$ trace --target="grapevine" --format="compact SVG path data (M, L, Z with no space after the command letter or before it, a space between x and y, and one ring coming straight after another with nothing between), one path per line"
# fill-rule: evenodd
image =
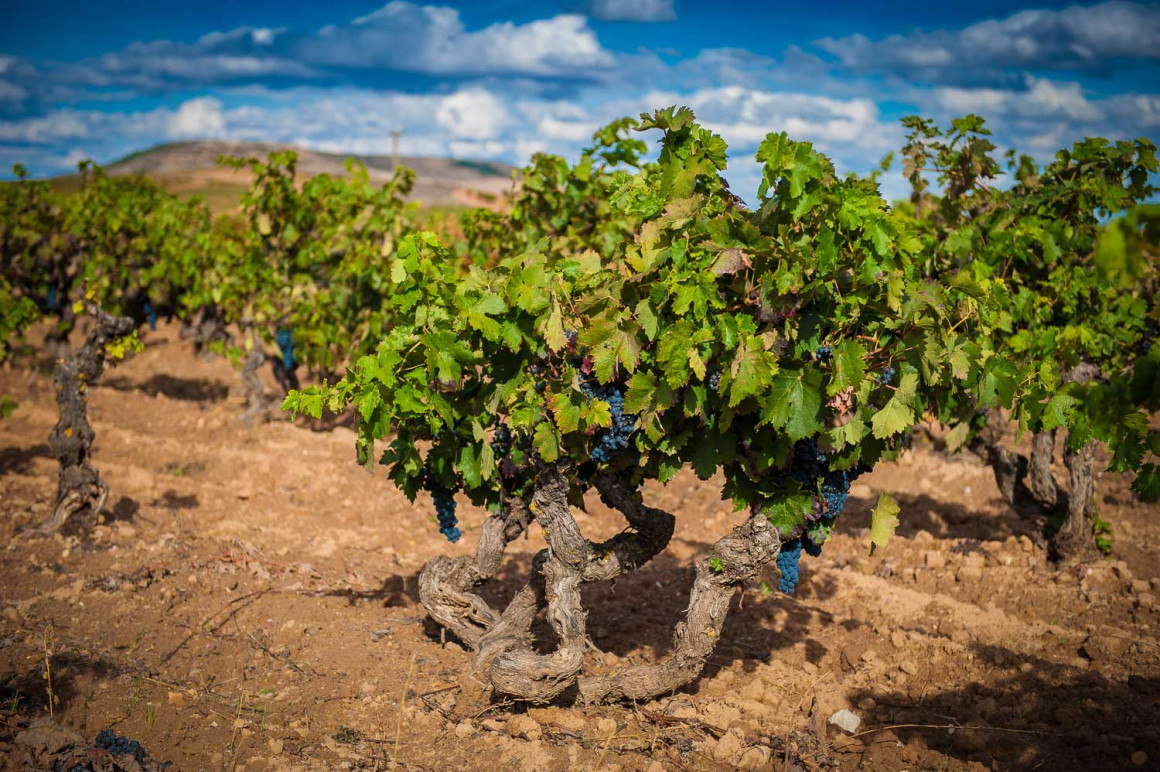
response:
M905 220L889 212L872 182L836 176L831 162L808 145L771 133L757 153L764 170L754 211L742 206L723 181L726 144L683 109L672 108L603 129L575 166L545 155L535 159L509 212L480 215L463 228L468 243L449 248L430 232L402 238L392 261L388 302L394 323L371 353L355 355L340 381L290 393L283 407L313 416L350 405L359 412L358 459L366 466L380 461L403 492L433 491L443 533L455 528L446 487L452 479L473 503L491 508L475 557L432 560L420 578L420 594L430 613L476 651L472 667L498 691L534 701L550 700L574 682L585 700L646 699L690 681L713 649L693 631L720 630L731 595L785 548L783 588L792 589L799 551L816 552L832 530L856 474L900 453L912 426L937 404L948 418L969 419L974 405L997 402L983 385L1003 363L978 333L996 286L980 279L965 290L922 276L922 244ZM672 662L602 674L581 675L585 638L578 586L630 572L664 549L672 533L673 516L644 504L639 491L646 480L667 481L686 465L701 477L724 476L724 497L750 517L699 560L687 620L678 629ZM501 615L472 590L497 570L504 546L535 518L551 548L536 558L532 582ZM585 541L569 511L590 488L627 519L631 529L600 545ZM526 645L531 622L543 610L556 630L558 649L545 655ZM664 133L658 162L644 163L625 130L636 127Z

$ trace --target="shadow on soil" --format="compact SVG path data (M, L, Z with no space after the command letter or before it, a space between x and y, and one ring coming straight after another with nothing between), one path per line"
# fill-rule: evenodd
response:
M925 494L898 493L893 495L901 510L900 523L895 533L898 537L912 538L918 531L925 531L941 539L1004 540L1009 537L1025 535L1038 543L1042 541L1044 518L1034 515L1023 516L1013 508L1005 505L998 514L984 514L952 502L943 501ZM853 534L870 525L870 512L876 504L874 500L850 498L846 512L837 522L838 531Z
M228 396L229 390L227 386L221 383L205 379L183 379L157 373L144 382L135 382L123 377L115 377L103 379L100 385L122 391L139 390L150 396L162 395L169 399L182 401L211 402L224 401Z
M161 497L157 498L150 502L150 506L175 510L179 510L196 509L199 505L199 499L195 494L179 495L175 490L169 489L163 492Z
M34 459L41 458L52 460L48 444L39 444L28 448L10 447L0 449L0 474L14 473L23 475L31 473Z
M115 678L134 671L134 667L117 664L100 656L94 657L67 651L53 653L52 660L52 685L56 712L66 712L74 700L93 696L82 694L78 683L82 676L89 680L101 681ZM0 698L6 708L19 709L32 714L48 713L48 695L44 673L44 662L40 661L24 669L0 674Z
M870 696L877 703L870 726L891 726L902 744L917 746L919 766L945 766L946 757L979 762L988 768L1101 770L1140 768L1131 763L1132 754L1143 751L1150 762L1160 757L1160 679L1131 676L1124 682L1109 679L1094 669L1087 670L1026 656L1002 647L978 644L972 647L973 656L997 669L988 682L973 684L962 689L917 695L871 687L852 696L855 702ZM951 734L948 725L960 726Z

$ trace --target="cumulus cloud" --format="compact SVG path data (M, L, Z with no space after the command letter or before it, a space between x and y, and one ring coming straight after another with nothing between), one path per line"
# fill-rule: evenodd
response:
M295 51L303 60L316 64L343 67L370 68L384 67L397 70L447 75L516 74L538 76L570 76L611 67L615 60L601 45L582 15L563 15L522 24L500 22L476 31L467 31L456 8L425 6L398 0L347 25L326 27L296 43Z
M627 21L650 22L670 21L676 18L673 0L590 0L585 5L585 12L594 18L605 21Z
M1091 6L1073 6L1059 10L1026 10L1003 19L989 19L961 29L893 35L876 41L859 34L836 39L828 37L815 44L837 58L841 65L853 70L890 73L906 79L937 83L1003 82L1010 70L1075 70L1107 74L1128 60L1160 62L1160 7L1116 0Z
M168 121L168 133L171 138L198 138L215 136L221 133L225 124L220 100L210 97L203 97L189 100L183 103Z
M509 123L509 117L505 105L493 94L483 88L470 88L441 99L435 114L436 123L454 137L473 140L487 140L497 138Z
M668 98L668 103L688 104L708 127L722 135L735 150L756 148L769 132L785 131L795 139L812 141L827 152L839 151L846 157L853 150L884 153L897 146L902 134L893 122L882 121L877 103L869 99L840 99L808 94L774 92L737 86L704 89L685 95L650 95L651 102Z
M1104 117L1103 111L1087 99L1079 83L1062 83L1043 79L1029 78L1027 88L1023 90L984 88L969 89L954 87L941 87L933 90L933 101L940 113L959 115L974 113L999 119L1014 117L1044 121L1065 120L1080 122L1096 122Z

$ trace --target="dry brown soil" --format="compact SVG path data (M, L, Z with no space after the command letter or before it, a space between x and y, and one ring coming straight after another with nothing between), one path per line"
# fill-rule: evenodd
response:
M705 676L685 691L639 706L531 708L473 701L455 688L470 655L432 626L415 596L417 573L431 555L470 550L484 513L462 506L462 543L450 546L438 535L429 498L412 505L378 473L369 475L355 465L350 425L242 424L238 378L225 360L199 361L170 328L148 335L146 351L107 373L91 401L96 463L112 488L105 522L86 534L44 539L22 531L49 516L56 470L45 445L55 413L50 376L27 369L0 369L0 392L17 397L21 407L0 429L0 757L16 752L13 739L29 719L46 712L45 637L50 631L54 717L89 739L110 726L179 770L408 769L912 769L1156 769L1160 763L1159 520L1156 506L1134 502L1125 477L1104 473L1098 481L1103 513L1118 531L1113 559L1064 569L1048 563L1037 524L1002 505L988 471L923 446L858 481L840 532L818 560L805 559L796 597L776 593L776 568L739 597ZM647 500L678 515L677 531L668 553L615 585L586 588L593 668L664 658L691 581L691 561L738 520L720 500L718 483L683 475L666 487L650 486ZM904 513L898 536L872 558L868 556L868 511L881 490L895 492ZM504 573L488 592L500 602L520 587L541 537L514 542ZM596 501L577 518L589 537L609 537L623 524ZM824 723L843 707L862 719L854 736Z

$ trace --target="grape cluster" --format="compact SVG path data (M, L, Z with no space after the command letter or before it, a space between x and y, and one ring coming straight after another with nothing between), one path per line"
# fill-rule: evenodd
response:
M794 540L783 543L776 559L776 563L781 575L779 581L779 590L787 594L793 594L799 579L799 567L802 548L802 539L794 539Z
M815 351L815 356L818 361L827 361L831 359L833 355L832 347L828 346L821 346Z
M132 755L139 765L143 763L147 753L138 741L117 735L113 729L104 729L97 735L94 744L97 748L105 750L115 756Z
M512 445L512 435L509 427L505 424L496 419L495 426L495 430L491 447L497 459L502 459L507 457L510 452Z
M611 426L597 431L595 435L595 445L590 454L590 459L598 465L609 462L629 447L629 442L636 425L635 417L624 412L624 386L617 384L602 385L592 377L581 378L581 390L589 400L599 399L609 403L612 420Z
M438 483L429 473L425 480L425 488L431 493L435 507L440 531L448 541L454 543L458 541L461 536L461 532L457 527L456 504L453 490Z
M48 289L46 300L46 306L49 311L55 311L59 310L61 304L58 290L56 286L52 285Z
M146 301L144 305L144 312L151 331L156 331L158 318L157 311L150 301Z
M779 586L783 592L792 593L798 577L798 565L802 550L815 557L820 555L822 544L832 529L834 521L843 511L851 484L865 470L860 467L854 470L830 469L827 455L817 444L815 438L806 438L795 443L792 456L787 466L778 473L780 478L792 480L808 491L819 490L821 495L814 497L812 510L806 515L808 524L804 534L799 538L784 542L776 562L783 575Z
M720 385L721 375L720 371L714 371L709 376L707 383L709 389L714 392L718 391Z
M275 335L276 342L282 353L282 362L286 370L291 371L295 370L295 360L293 352L293 337L290 328L277 328Z
M896 370L891 366L887 365L884 369L881 374L874 376L875 383L876 382L883 385L888 384L892 381L896 374Z

